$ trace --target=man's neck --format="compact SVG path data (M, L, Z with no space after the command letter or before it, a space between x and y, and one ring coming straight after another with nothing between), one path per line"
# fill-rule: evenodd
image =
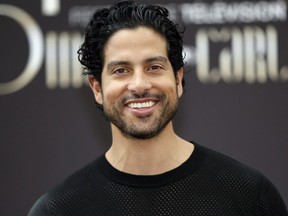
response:
M171 123L158 135L149 139L135 139L124 137L118 129L112 126L112 130L113 142L111 148L106 152L106 157L110 164L117 169L123 172L138 175L154 175L163 173L171 170L179 166L189 158L193 151L194 147L192 144L179 137L174 133L172 123Z

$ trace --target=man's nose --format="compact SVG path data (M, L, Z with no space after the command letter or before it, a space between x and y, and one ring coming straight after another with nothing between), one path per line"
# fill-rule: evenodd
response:
M148 76L144 71L140 70L134 72L132 78L129 83L128 86L128 90L137 93L142 93L150 89L151 89L152 85Z

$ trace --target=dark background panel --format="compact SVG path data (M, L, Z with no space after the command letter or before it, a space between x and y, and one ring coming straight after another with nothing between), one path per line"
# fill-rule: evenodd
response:
M113 3L113 1L60 1L60 12L51 16L45 15L40 9L45 1L32 0L28 3L18 0L2 0L0 4L0 60L1 64L0 75L0 90L1 85L17 78L22 72L28 60L28 56L31 51L24 29L11 18L1 15L3 4L16 7L29 15L34 20L42 34L43 44L43 58L34 78L19 90L6 94L0 91L0 164L1 176L0 215L14 216L25 215L37 198L72 173L94 159L105 151L111 143L110 126L96 108L93 96L81 75L81 67L75 63L77 56L73 47L78 44L75 35L79 38L84 31L83 27L87 21L88 14L84 15L95 8ZM226 82L222 79L216 82L202 83L198 76L200 59L196 57L200 48L196 41L197 34L202 30L213 29L219 31L224 28L230 31L237 29L244 38L246 27L254 29L260 28L264 33L264 37L268 37L266 33L267 26L272 26L277 32L277 40L261 44L267 49L262 52L253 53L256 57L262 56L266 65L268 56L273 50L267 48L270 42L276 42L278 70L288 68L288 54L287 1L278 1L286 7L285 19L272 21L215 23L184 23L187 31L184 37L188 62L185 68L186 88L174 123L177 133L183 137L228 155L260 171L272 181L278 189L288 206L287 174L288 154L288 121L287 78L283 77L277 81L269 79L262 83L257 81L250 83L243 79L237 82ZM219 68L219 55L225 49L232 50L231 40L216 42L209 39L209 77L213 68ZM156 1L169 7L176 20L183 21L180 7L188 1L161 1ZM75 76L81 85L74 87L71 80L67 84L59 82L66 72L69 79ZM56 80L50 88L47 82L47 67L56 75ZM55 34L56 42L45 46L46 40ZM47 51L53 51L53 45L57 49L53 55L48 58ZM205 1L206 6L211 6L214 1ZM272 5L275 1L262 1ZM147 3L156 3L153 1L139 1ZM242 1L233 1L228 4L239 3ZM243 74L252 72L244 70ZM247 65L247 59L242 65Z

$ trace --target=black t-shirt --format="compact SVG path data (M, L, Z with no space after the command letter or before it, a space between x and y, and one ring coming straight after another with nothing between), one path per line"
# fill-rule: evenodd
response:
M129 215L165 215L226 216L244 215L257 216L284 216L288 215L285 205L276 189L261 173L242 164L226 156L199 145L195 145L195 149L190 158L177 168L162 174L150 176L133 175L121 172L110 165L104 155L91 163L68 178L62 183L42 196L34 205L29 212L28 216L44 216L48 215L59 216L64 216Z

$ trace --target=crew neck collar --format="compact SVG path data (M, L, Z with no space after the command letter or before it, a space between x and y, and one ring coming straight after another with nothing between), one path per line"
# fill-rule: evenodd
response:
M186 161L176 168L161 174L153 175L136 175L122 172L113 167L107 160L104 153L97 161L97 165L100 171L108 178L116 182L121 184L126 185L137 187L154 187L164 185L172 182L187 175L192 172L194 172L202 161L204 152L203 154L202 147L199 145L194 143L194 150L190 156Z

